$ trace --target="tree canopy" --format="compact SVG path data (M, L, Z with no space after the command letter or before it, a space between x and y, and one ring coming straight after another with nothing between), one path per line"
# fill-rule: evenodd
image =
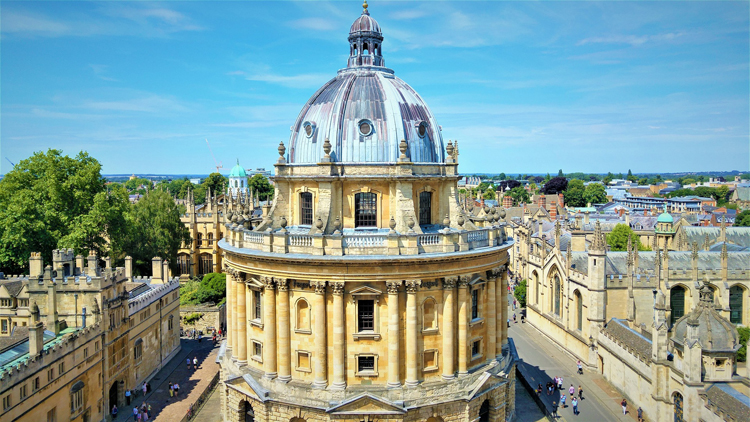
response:
M541 192L545 194L556 194L564 192L567 188L568 182L566 178L561 176L558 176L551 179L542 187Z
M260 200L265 200L272 199L274 192L274 188L266 177L261 174L256 174L249 179L248 183L249 187L253 190Z
M750 226L750 210L745 210L737 214L735 221L734 226L741 226L746 227Z
M627 247L628 237L630 237L633 244L640 251L646 251L651 249L641 243L638 235L626 224L617 224L614 229L610 233L606 235L606 241L612 251L626 251Z
M530 198L528 192L520 185L514 188L512 188L509 192L505 193L510 196L513 200L515 205L519 205L530 202Z
M569 182L566 190L564 193L565 204L572 207L582 207L586 206L585 192L584 183L582 180L574 179Z
M597 183L591 183L586 186L584 192L584 196L586 203L596 204L607 203L606 192L604 185Z
M201 281L196 280L192 280L180 287L180 305L197 305L209 303L213 303L218 304L224 302L226 295L226 273L210 273L204 275Z

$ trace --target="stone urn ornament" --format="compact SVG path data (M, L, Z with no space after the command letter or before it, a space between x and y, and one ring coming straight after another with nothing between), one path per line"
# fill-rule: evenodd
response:
M499 215L501 219L504 219L506 216L506 212L505 208L501 208L499 212Z
M322 230L323 226L323 222L321 218L319 216L316 221L315 225L319 232Z
M335 220L334 221L333 226L334 230L334 234L340 234L341 232L340 233L341 222L339 217L337 216Z
M444 219L443 221L443 225L447 227L446 228L450 226L450 219L449 214L446 214Z
M281 233L282 231L284 233L288 231L286 230L287 222L286 218L283 215L280 219Z
M463 226L465 222L463 215L459 215L457 221L458 224L461 229L463 229Z
M278 160L278 164L285 164L286 162L285 158L284 157L286 150L283 141L281 141L278 148L278 152L280 156Z
M415 226L415 222L413 218L411 217L410 216L407 222L407 226L409 227L409 231L410 233L414 233L413 227Z
M395 229L396 227L396 222L393 216L392 215L389 222L390 232L392 234L396 233Z

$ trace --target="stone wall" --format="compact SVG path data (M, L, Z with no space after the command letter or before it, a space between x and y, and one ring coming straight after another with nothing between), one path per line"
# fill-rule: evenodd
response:
M207 334L209 328L218 330L222 325L226 324L226 305L222 305L218 306L184 306L180 308L180 328L185 331L195 329ZM192 324L186 324L184 318L195 313L199 313L203 315L200 318Z

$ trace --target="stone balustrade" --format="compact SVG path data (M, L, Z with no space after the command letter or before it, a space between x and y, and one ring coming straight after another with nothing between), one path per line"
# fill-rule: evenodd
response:
M302 234L279 230L260 232L248 230L241 227L231 228L228 236L223 241L235 248L285 254L289 253L319 255L415 255L427 253L441 253L472 250L500 245L509 240L505 237L504 222L499 225L479 228L472 230L441 230L435 233L355 233L331 234Z

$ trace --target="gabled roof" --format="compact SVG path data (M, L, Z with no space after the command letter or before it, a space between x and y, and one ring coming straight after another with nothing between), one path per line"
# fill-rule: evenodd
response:
M341 415L376 415L380 416L391 415L401 415L406 413L406 409L404 409L403 402L393 402L366 392L343 401L327 409L326 412L330 414Z

